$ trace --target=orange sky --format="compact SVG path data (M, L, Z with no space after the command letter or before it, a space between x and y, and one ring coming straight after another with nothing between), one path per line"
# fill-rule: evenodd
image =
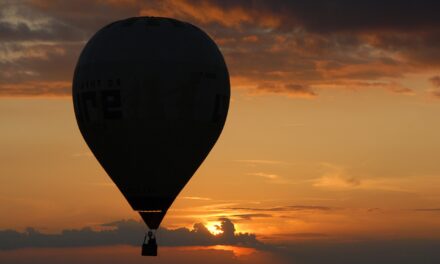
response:
M70 95L73 68L84 43L98 29L116 19L139 15L171 16L199 25L217 42L224 55L231 74L232 92L230 111L224 131L214 149L172 206L163 223L166 228L190 227L201 221L213 232L221 217L232 219L238 232L250 232L266 243L296 243L300 241L346 241L368 239L440 239L440 122L440 49L440 21L429 5L405 3L395 10L375 1L361 1L357 4L343 5L344 1L336 1L335 7L323 3L312 6L294 1L151 1L7 1L0 3L0 212L0 228L21 230L30 226L49 233L69 228L95 227L101 224L123 219L139 219L110 180L86 146L76 125Z

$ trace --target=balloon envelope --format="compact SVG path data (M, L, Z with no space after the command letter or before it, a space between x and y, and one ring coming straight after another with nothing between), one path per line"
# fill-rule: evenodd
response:
M73 98L75 113L80 130L86 142L100 163L128 201L134 210L139 211L144 220L150 228L157 229L164 215L178 194L189 180L206 157L218 138L224 126L229 105L230 93L229 75L223 58L216 44L201 30L191 24L168 18L137 17L115 22L99 30L86 45L81 54L75 70L73 84Z

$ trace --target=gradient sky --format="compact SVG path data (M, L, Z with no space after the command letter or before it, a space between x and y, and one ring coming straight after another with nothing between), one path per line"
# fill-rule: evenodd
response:
M216 227L225 217L233 222L237 232L255 234L258 241L265 244L263 248L253 245L243 254L228 248L197 248L180 245L163 249L163 263L217 257L220 263L319 263L324 259L341 264L342 247L355 244L365 249L360 256L369 255L370 245L382 245L384 260L414 263L428 256L425 263L436 263L440 255L430 248L440 243L440 95L440 4L435 1L313 1L168 0L162 1L100 0L58 1L40 0L18 1L0 0L0 213L0 230L10 229L20 233L30 226L43 233L55 234L67 229L80 230L86 226L99 231L104 224L125 219L139 220L88 149L77 128L70 95L73 70L80 51L93 33L112 21L133 16L167 16L190 22L205 30L218 44L226 60L231 76L232 99L227 123L218 142L206 160L179 196L165 218L163 226L169 230L185 227L192 230L194 223L202 223L212 232L217 233ZM139 263L137 248L126 245L112 249L100 244L94 246L33 249L0 250L0 257L11 263L23 263L42 256L52 259L75 255L78 263L83 258L107 260L106 250L112 251L114 263L127 257L133 263ZM415 251L410 257L399 259L396 252L409 248ZM321 260L311 252L318 249L324 252ZM358 247L347 247L359 253Z

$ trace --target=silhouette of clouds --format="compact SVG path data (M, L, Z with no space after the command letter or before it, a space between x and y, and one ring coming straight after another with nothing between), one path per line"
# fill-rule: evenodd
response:
M207 250L206 254L199 254L191 253L191 256L199 258L203 255L207 258L227 252L228 248L210 249L209 246L217 245L228 245L249 247L256 249L243 259L232 254L215 263L260 263L260 262L245 262L251 259L265 257L263 263L269 260L273 263L302 263L306 264L329 263L341 264L356 263L362 264L377 263L439 263L440 257L438 250L440 246L440 240L434 239L415 239L373 240L368 239L338 240L328 234L309 232L303 233L283 234L288 238L294 238L298 241L274 245L261 243L253 234L237 233L233 222L227 218L221 218L219 227L224 233L215 236L201 223L196 223L192 229L185 228L171 229L160 229L158 235L158 242L160 246L182 247L180 249L162 248L161 254L163 263L175 263L176 259L171 260L167 258L183 250L189 254L194 251ZM0 260L7 260L7 263L58 263L63 257L75 254L79 256L85 253L86 258L80 263L93 263L88 261L96 261L97 257L104 262L104 256L113 263L126 263L128 258L140 258L130 259L130 263L141 263L143 259L139 257L139 246L142 241L142 234L147 230L143 223L132 220L123 220L104 224L99 226L100 230L95 230L89 227L78 229L63 230L60 234L45 234L30 227L22 232L14 230L6 230L0 231ZM321 207L307 206L294 206L293 208L304 210L327 210ZM34 262L32 258L36 256L39 262ZM48 256L58 256L54 260ZM204 249L196 246L208 246ZM184 259L189 262L189 255ZM71 260L69 257L66 263ZM213 252L219 250L223 252Z
M329 238L326 234L316 233L298 233L293 237L298 238L297 242L268 246L256 250L242 258L225 249L218 249L195 247L162 247L157 261L161 263L185 263L204 262L224 264L237 263L263 263L286 264L290 263L317 264L325 263L334 264L349 264L394 263L405 264L424 263L431 264L440 263L440 239L410 239L376 240L360 239L339 241ZM62 246L56 246L52 244L59 241L59 237L50 242L45 242L46 247L40 244L38 249L22 246L22 240L16 241L21 245L8 248L13 250L5 250L3 240L1 241L0 260L5 263L11 264L16 263L43 263L47 264L58 263L145 263L145 258L140 257L139 241L132 243L132 237L129 243L124 243L119 240L115 243L109 243L104 248L102 243L83 245L82 236L89 231L82 231L80 236L70 234L70 241ZM110 224L111 227L122 224L129 229L142 227L139 222L121 221ZM233 228L226 222L224 229L230 234ZM161 240L166 239L160 239L159 246L166 246ZM182 246L179 240L174 246ZM124 244L132 246L115 246ZM2 238L5 231L1 231ZM77 242L73 242L75 237ZM182 236L177 233L173 234ZM110 235L107 239L111 239Z
M124 220L104 224L100 226L102 230L95 230L90 227L86 227L81 229L66 229L57 234L45 234L33 228L28 228L22 232L14 230L4 230L0 231L0 250L6 250L31 247L35 248L50 247L84 247L99 246L122 245L130 245L137 246L141 244L143 240L143 236L147 230L144 223L133 220ZM233 222L227 218L221 218L219 229L223 232L217 235L213 235L202 223L195 223L193 229L184 228L172 229L160 228L157 233L158 239L158 243L162 246L201 246L224 245L232 245L261 248L265 245L258 240L254 234L244 233L237 233Z

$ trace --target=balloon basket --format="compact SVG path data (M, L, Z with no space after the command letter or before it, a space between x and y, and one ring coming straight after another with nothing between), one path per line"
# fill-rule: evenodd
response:
M147 244L143 244L142 247L142 256L157 256L157 249L158 247L156 243L149 243Z
M157 250L158 248L155 235L153 231L151 230L145 235L142 247L142 251L141 255L144 256L157 256ZM148 241L146 244L147 237L148 235Z

